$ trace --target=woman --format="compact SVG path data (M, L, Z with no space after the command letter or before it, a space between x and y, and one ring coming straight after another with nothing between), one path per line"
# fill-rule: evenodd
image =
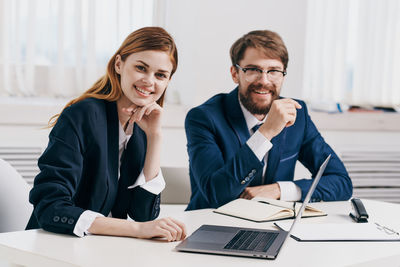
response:
M38 163L40 170L30 194L30 201L35 207L26 229L42 228L49 231L83 236L88 233L105 235L128 236L142 238L163 237L169 241L182 240L186 235L185 225L171 218L166 218L153 221L159 214L160 194L165 185L160 169L161 129L162 106L166 88L177 67L177 51L173 39L164 29L157 27L148 27L137 30L129 35L108 63L106 74L81 96L69 102L61 113L53 117L49 125L54 126L49 136L49 144ZM129 217L134 220L125 220Z

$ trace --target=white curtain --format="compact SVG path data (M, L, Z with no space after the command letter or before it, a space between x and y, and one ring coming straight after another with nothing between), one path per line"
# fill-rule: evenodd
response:
M308 4L304 74L303 97L311 103L341 103L350 105L400 107L400 0L308 0Z
M104 74L107 62L128 34L141 27L153 25L153 0L0 0L0 96L45 97L70 97L78 95L90 87L100 76Z

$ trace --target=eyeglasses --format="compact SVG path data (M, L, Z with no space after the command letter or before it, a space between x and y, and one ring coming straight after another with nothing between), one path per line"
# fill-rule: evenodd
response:
M251 83L260 80L262 77L263 73L266 73L267 75L268 80L271 81L275 82L281 80L287 73L283 71L279 70L271 69L273 70L264 70L254 67L249 67L243 68L237 64L235 64L235 66L244 72L246 81Z

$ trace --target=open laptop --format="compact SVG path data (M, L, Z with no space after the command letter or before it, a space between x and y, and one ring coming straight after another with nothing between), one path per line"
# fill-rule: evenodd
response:
M330 154L320 167L318 172L291 227L289 231L279 230L269 230L249 228L223 226L215 225L203 225L199 228L190 236L175 247L178 251L228 255L272 259L276 258L282 246L290 234L296 224L300 219L304 210L310 199L325 169L331 156Z

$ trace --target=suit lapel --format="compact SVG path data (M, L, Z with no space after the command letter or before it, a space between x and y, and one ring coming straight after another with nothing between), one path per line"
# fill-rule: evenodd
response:
M119 130L119 124L117 108L116 102L111 102L105 101L106 105L107 121L107 134L108 164L108 170L110 175L115 183L117 182L118 178L119 144L118 146Z
M106 101L107 117L107 135L108 157L108 169L113 181L118 182L119 154L119 123L116 103ZM136 178L138 177L143 165L146 149L147 141L146 143L145 133L140 128L137 124L135 124L132 136L129 141L126 150L123 154L123 158L128 157L130 161L128 165L130 170L135 170L137 173L128 173ZM121 166L124 161L121 157Z
M281 158L281 155L283 151L286 137L286 128L284 128L282 132L271 140L271 142L273 146L269 152L268 155L268 160L264 184L268 184L272 183L275 179L275 175L278 164Z
M122 177L122 172L128 176L123 179L129 178L127 180L128 186L132 185L135 181L135 180L139 175L143 167L144 163L145 156L147 143L144 131L135 123L132 135L128 142L127 147L123 154L124 154L124 160L121 160L121 179Z
M224 105L225 115L228 121L235 133L239 140L241 146L244 145L250 136L244 116L242 111L240 107L238 96L238 86L233 91L229 93L225 101Z
M118 182L118 194L117 192L115 203L112 209L112 216L119 218L125 218L129 208L130 202L130 192L133 192L127 188L135 183L135 182L143 168L147 144L145 134L140 128L136 123L131 137L126 148L121 157L120 178Z
M238 86L233 91L229 93L224 103L225 115L229 123L233 129L239 140L241 145L244 145L249 138L250 134L242 111L240 107L238 96ZM284 128L282 132L271 140L271 142L273 145L272 149L268 152L268 163L266 171L264 184L272 183L275 179L275 175L284 147L286 136L286 128ZM261 177L255 177L255 183L261 184Z

